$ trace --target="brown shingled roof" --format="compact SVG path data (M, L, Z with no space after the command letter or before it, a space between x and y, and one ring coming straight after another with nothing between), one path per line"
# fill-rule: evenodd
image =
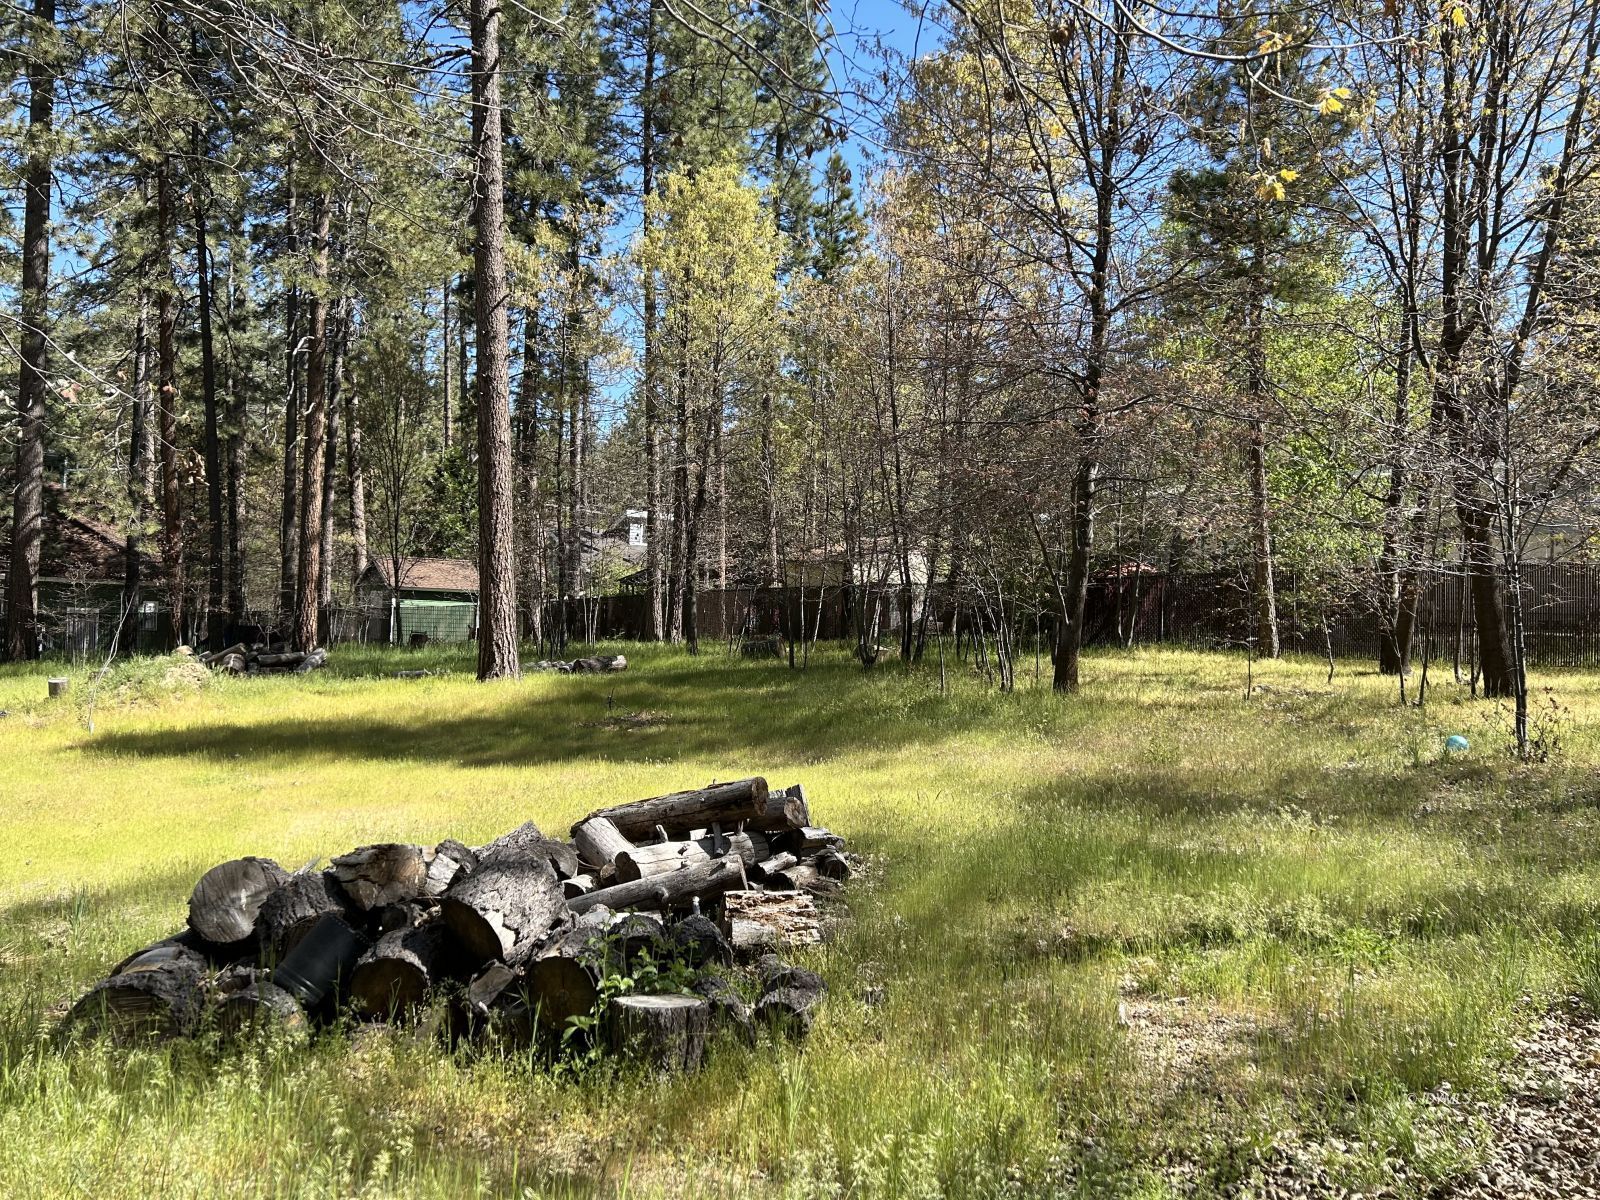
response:
M63 512L59 487L46 487L39 577L45 579L91 580L122 582L126 567L126 536L114 526L85 511ZM158 561L147 551L141 551L142 568L147 582L159 571ZM0 530L0 575L10 556L9 530Z
M419 557L402 559L399 587L405 590L476 593L478 589L478 569L476 563L464 559ZM379 555L373 558L371 565L386 589L394 587L391 558Z

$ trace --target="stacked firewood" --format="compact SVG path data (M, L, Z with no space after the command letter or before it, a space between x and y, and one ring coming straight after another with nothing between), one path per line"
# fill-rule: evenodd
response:
M479 848L448 840L431 847L395 843L364 846L291 875L269 859L246 857L212 867L192 890L186 929L121 961L72 1008L66 1027L124 1040L326 1022L346 1012L374 1020L435 1019L452 1041L497 1029L502 1036L636 1054L665 1067L696 1067L711 1032L723 1025L750 1037L759 1021L794 1035L807 1032L826 987L820 977L781 959L781 951L817 943L822 932L815 900L833 895L851 870L841 838L813 826L802 788L773 790L759 777L598 809L572 827L570 841L546 837L530 822Z
M219 651L199 654L197 659L214 670L236 675L306 673L327 666L328 656L326 649L316 648L308 652L292 651L283 643L252 645L240 642Z
M542 660L529 665L525 668L530 671L551 672L567 674L590 674L613 673L625 671L629 665L624 655L583 657L568 661L554 660Z

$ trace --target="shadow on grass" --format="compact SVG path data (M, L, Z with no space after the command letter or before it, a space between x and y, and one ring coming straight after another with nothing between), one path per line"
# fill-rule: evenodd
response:
M879 708L862 707L859 680L842 687L844 666L814 667L803 673L772 665L722 664L712 659L680 666L663 665L624 676L553 676L539 693L525 684L498 685L492 708L465 713L451 712L449 696L427 696L398 716L346 714L314 720L219 713L214 721L177 728L107 731L80 744L85 752L107 756L249 758L260 756L342 757L359 760L428 759L470 766L541 765L586 758L620 761L655 761L694 757L729 758L742 763L772 755L803 757L873 746L889 749L917 744L977 727L992 719L992 702L942 697L927 682L884 671L881 686L891 703ZM636 711L660 718L642 729L607 721ZM354 707L363 693L357 687L347 693Z

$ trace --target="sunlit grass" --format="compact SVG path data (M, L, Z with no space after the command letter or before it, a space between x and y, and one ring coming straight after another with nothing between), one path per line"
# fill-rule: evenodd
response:
M1423 1095L1440 1084L1490 1090L1510 1033L1557 993L1600 999L1599 679L1552 677L1562 753L1536 767L1509 758L1506 714L1436 677L1427 709L1398 708L1392 682L1343 664L1330 686L1321 663L1257 664L1250 698L1238 658L1165 650L1090 655L1083 695L1058 700L1026 670L1008 697L957 668L944 695L935 670L862 669L836 654L808 669L630 646L628 674L476 685L468 653L340 650L330 670L309 676L217 681L173 696L142 667L95 689L81 672L66 703L45 700L44 669L0 668L0 818L7 832L0 891L0 1195L141 1196L783 1195L812 1196L1169 1195L1230 1188L1285 1129L1339 1130L1360 1151L1328 1165L1354 1186L1381 1182L1387 1156L1440 1176L1471 1164L1473 1148L1436 1137ZM851 889L853 920L815 958L835 987L808 1046L725 1047L699 1077L664 1081L610 1069L576 1079L495 1049L452 1057L412 1034L359 1031L226 1053L207 1043L130 1052L49 1043L46 1016L129 948L179 927L192 880L217 859L256 852L293 866L372 840L483 840L530 817L550 831L603 804L751 772L806 785L816 819L845 834L871 867ZM1473 740L1470 754L1446 759L1441 743L1453 731ZM1187 1037L1205 1057L1192 1070L1168 1051ZM639 728L612 718L641 711L658 719ZM421 666L439 673L403 681L392 672Z

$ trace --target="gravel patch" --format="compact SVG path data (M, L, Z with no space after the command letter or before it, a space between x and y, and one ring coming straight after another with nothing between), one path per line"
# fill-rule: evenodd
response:
M1495 1100L1476 1100L1456 1094L1447 1083L1425 1097L1432 1127L1444 1138L1456 1138L1464 1150L1476 1143L1486 1150L1480 1166L1441 1185L1429 1183L1402 1161L1389 1161L1390 1183L1363 1192L1335 1184L1328 1166L1353 1149L1337 1139L1302 1141L1291 1139L1277 1145L1253 1184L1239 1193L1271 1200L1336 1198L1354 1200L1423 1195L1432 1200L1600 1200L1600 1021L1574 999L1546 1014L1530 1032L1514 1041L1516 1053L1504 1071L1504 1096Z

